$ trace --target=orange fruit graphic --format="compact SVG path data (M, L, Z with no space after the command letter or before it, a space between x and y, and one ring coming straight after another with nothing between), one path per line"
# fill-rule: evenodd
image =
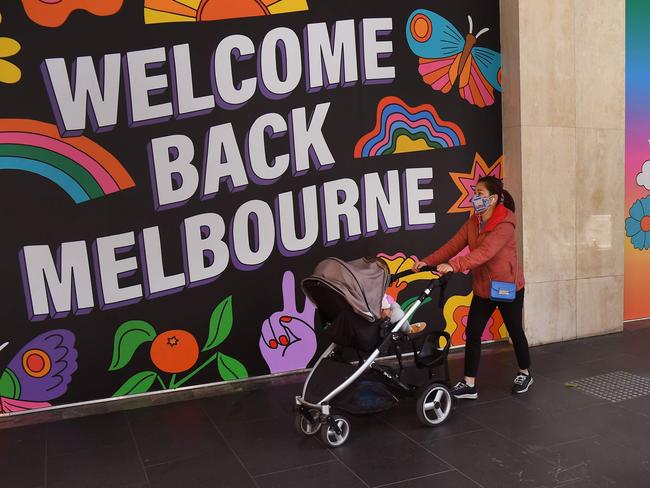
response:
M151 346L150 353L151 360L159 370L169 373L180 373L186 371L196 364L199 354L199 349L197 341L191 333L183 330L171 330L160 334L155 338Z

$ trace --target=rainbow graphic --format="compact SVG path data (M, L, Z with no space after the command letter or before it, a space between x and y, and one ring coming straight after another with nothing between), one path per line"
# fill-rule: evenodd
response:
M361 158L409 152L456 147L466 144L465 137L460 127L455 123L443 121L433 106L426 104L413 108L397 97L391 96L383 98L378 104L375 128L359 140L355 146L354 157Z
M135 186L135 182L117 159L98 144L83 136L65 138L61 138L55 125L34 120L24 119L0 119L0 170L16 170L36 174L53 182L67 193L74 202L78 204Z

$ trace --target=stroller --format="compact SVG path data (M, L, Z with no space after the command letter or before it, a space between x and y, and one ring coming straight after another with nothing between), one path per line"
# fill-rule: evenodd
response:
M449 389L449 372L447 358L451 342L449 334L444 331L427 331L413 338L400 331L401 327L436 288L440 289L439 304L442 308L445 287L450 275L439 276L431 280L417 299L410 306L401 320L394 324L380 318L381 301L388 285L414 272L409 270L392 276L385 262L378 258L363 258L348 262L333 258L327 258L318 264L312 275L302 281L302 289L317 307L324 334L332 341L314 365L305 382L301 396L296 396L295 426L299 432L307 436L320 435L322 442L329 447L338 447L346 442L350 434L350 422L340 412L356 415L377 413L395 406L402 397L417 397L417 415L422 424L429 427L437 426L446 421L452 411L453 399ZM413 385L402 380L403 366L402 349L410 344L415 367L428 370L428 381ZM397 371L376 361L380 354L388 352L395 354L398 365ZM440 368L445 372L443 378L434 378L434 372ZM356 353L356 358L352 361L344 355L351 352ZM422 271L434 271L424 267Z

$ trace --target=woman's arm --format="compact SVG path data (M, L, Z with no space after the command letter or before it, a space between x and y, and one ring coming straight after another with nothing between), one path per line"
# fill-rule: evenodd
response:
M468 228L471 223L471 217L465 223L451 239L437 250L422 260L424 262L429 266L433 266L441 263L445 263L455 256L467 246L468 242Z
M481 244L467 255L455 257L448 262L455 272L464 272L475 268L487 262L495 256L513 236L514 232L514 226L509 223L501 223L491 232L487 234Z

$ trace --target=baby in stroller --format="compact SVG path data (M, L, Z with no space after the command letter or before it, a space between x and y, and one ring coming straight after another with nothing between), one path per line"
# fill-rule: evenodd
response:
M399 304L395 301L393 297L387 294L384 294L381 304L381 318L389 320L391 324L397 324L405 315L405 313ZM412 324L406 319L400 329L400 331L413 337L420 335L426 328L426 322L419 322Z

